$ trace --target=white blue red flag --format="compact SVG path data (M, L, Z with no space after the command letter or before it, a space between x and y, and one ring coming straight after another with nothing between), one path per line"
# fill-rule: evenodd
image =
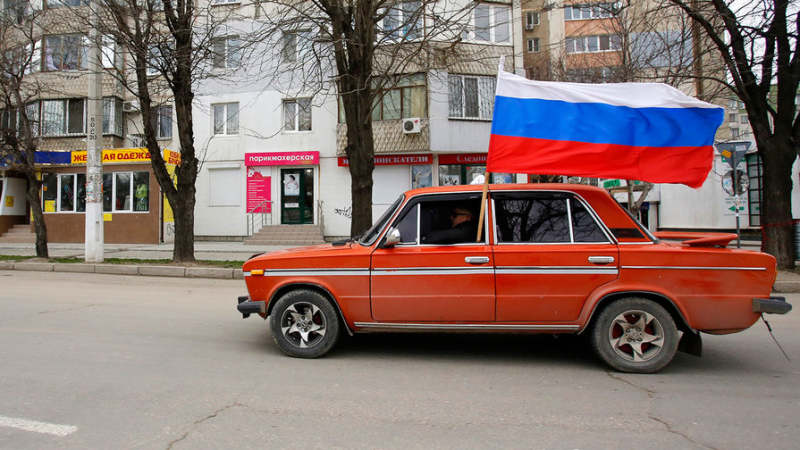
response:
M703 184L712 166L714 136L724 117L724 109L688 96L668 85L655 83L590 84L534 81L501 70L498 77L487 165L488 172L522 173L628 179L659 183L680 183L696 188Z

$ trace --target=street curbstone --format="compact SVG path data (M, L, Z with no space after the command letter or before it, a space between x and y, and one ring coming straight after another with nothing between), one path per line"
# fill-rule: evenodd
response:
M71 263L69 264L54 264L54 272L82 273L95 273L96 269L96 265L90 264Z
M241 269L235 269L233 273L233 279L241 280L244 279L243 270Z
M0 261L0 270L14 270L15 263L12 261Z
M164 266L140 266L139 269L138 274L144 276L153 276L176 277L186 277L186 267Z
M185 276L189 278L208 278L229 279L233 279L233 269L217 268L188 267L187 267L185 270Z
M800 293L800 282L794 281L779 281L774 284L773 288L773 292L778 293Z
M102 264L95 266L95 273L101 274L120 275L139 275L139 266L127 265Z
M54 272L53 271L54 264L50 263L23 262L22 262L14 264L14 267L16 270L31 271Z

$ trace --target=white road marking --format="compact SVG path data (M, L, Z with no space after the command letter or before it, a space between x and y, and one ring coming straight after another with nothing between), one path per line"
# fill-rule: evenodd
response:
M62 437L73 433L79 429L75 426L68 425L54 424L24 419L0 416L0 427L7 427L19 429L21 430L53 435Z

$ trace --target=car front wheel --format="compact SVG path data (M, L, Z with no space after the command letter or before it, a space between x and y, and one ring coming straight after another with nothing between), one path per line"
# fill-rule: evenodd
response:
M593 349L598 356L611 367L621 372L644 373L654 373L668 365L675 355L677 350L679 337L676 325L672 317L663 307L652 301L642 298L625 298L612 302L601 311L593 327L590 338Z
M317 358L328 352L335 344L338 339L340 330L338 317L332 303L319 293L309 290L296 290L286 294L277 301L270 315L270 327L272 335L279 348L289 356L303 358Z

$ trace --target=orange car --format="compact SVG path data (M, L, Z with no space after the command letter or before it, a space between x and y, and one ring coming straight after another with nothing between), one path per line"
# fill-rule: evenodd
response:
M316 358L331 350L342 332L443 331L553 333L588 333L594 351L609 365L618 371L648 373L665 368L679 349L699 356L701 348L700 332L715 334L735 333L751 326L764 312L785 314L792 308L783 298L769 297L776 275L776 260L766 253L724 248L737 235L722 233L649 233L603 189L582 185L513 184L490 186L485 207L481 208L481 186L461 186L418 189L404 193L363 236L331 244L278 251L254 257L242 266L249 295L239 298L238 310L246 317L254 313L268 319L276 344L291 357Z

